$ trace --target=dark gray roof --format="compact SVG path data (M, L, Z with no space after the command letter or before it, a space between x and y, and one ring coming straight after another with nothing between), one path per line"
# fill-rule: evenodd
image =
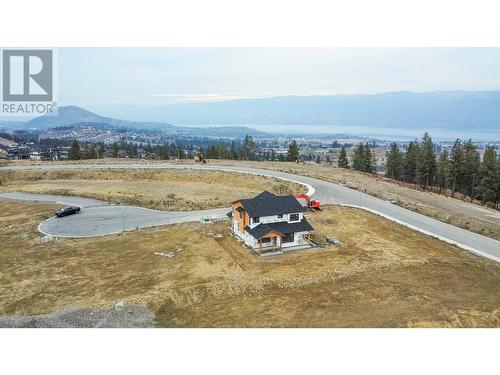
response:
M243 229L255 238L259 239L261 238L271 231L275 231L283 235L287 233L293 233L297 232L310 231L314 229L305 218L299 222L290 223L285 221L281 222L260 224L253 228L247 226Z
M228 218L232 218L233 214L233 211L231 211L226 214L226 215Z
M295 197L291 195L279 196L266 191L265 191L251 199L243 199L239 201L251 217L270 216L280 214L286 214L300 212L304 212L305 208L299 203Z

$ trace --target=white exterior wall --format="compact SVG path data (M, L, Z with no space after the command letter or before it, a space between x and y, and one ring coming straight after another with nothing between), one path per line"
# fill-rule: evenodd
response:
M304 243L305 241L303 238L310 232L304 231L306 232L295 232L294 235L294 241L292 242L284 243L283 242L282 247L287 247L300 245Z
M242 239L245 244L250 247L254 248L258 246L258 240L256 240L253 236L249 235L246 231L240 232L239 229L238 221L233 218L232 221L232 229L234 233L235 234L241 239Z
M254 248L259 247L258 240L246 232L244 234L244 241L246 245L251 247Z
M250 217L250 222L252 222L248 225L252 228L262 223L267 223L282 222L286 221L290 222L290 215L293 215L291 214L283 214L283 218L278 218L278 215L268 216L264 216L259 218L259 223L253 223L252 217L251 219ZM299 213L295 213L299 215L299 220L300 222L303 218L303 214L304 213L300 212Z
M258 240L256 239L245 231L240 232L238 228L238 221L233 218L233 232L239 237L243 240L246 245L252 248L256 248L260 247ZM304 237L310 232L307 231L303 232L294 232L294 241L287 243L283 243L280 235L277 241L277 247L281 242L283 247L288 247L300 245L305 243ZM290 222L290 214L284 214L282 219L281 217L279 220L278 215L270 216L260 217L259 223L252 224L248 225L252 228L260 224L266 223L279 222L287 221ZM300 222L303 218L303 213L302 212L298 213L299 217Z

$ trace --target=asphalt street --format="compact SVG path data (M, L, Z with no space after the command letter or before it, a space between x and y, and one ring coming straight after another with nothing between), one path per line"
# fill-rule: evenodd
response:
M255 174L288 180L304 184L308 187L309 193L324 204L338 204L357 207L367 210L406 226L497 261L500 261L500 242L405 209L391 203L343 186L312 178L288 173L237 166L182 165L160 164L145 165L141 164L75 165L66 164L60 165L42 165L32 166L7 166L0 169L7 170L50 170L73 169L181 169L214 170ZM107 205L87 208L80 214L60 220L53 218L43 222L40 226L40 230L51 235L71 237L104 235L137 228L191 221L196 221L206 217L223 217L229 208L194 212L165 212L149 210L136 207L120 207Z

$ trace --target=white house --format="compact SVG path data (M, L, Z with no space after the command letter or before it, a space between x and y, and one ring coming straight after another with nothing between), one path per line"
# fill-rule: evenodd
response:
M261 252L266 251L283 249L302 246L310 244L309 237L313 228L309 223L304 216L305 207L292 195L280 196L265 191L251 199L243 199L233 202L232 207L232 211L227 214L231 219L231 228L233 233L238 237L243 240L246 245Z

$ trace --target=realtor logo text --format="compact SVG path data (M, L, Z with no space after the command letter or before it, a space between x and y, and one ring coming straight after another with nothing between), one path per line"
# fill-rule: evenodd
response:
M54 51L49 49L26 50L22 49L4 49L2 52L2 93L1 114L9 116L56 115L57 105L55 98L54 71Z

